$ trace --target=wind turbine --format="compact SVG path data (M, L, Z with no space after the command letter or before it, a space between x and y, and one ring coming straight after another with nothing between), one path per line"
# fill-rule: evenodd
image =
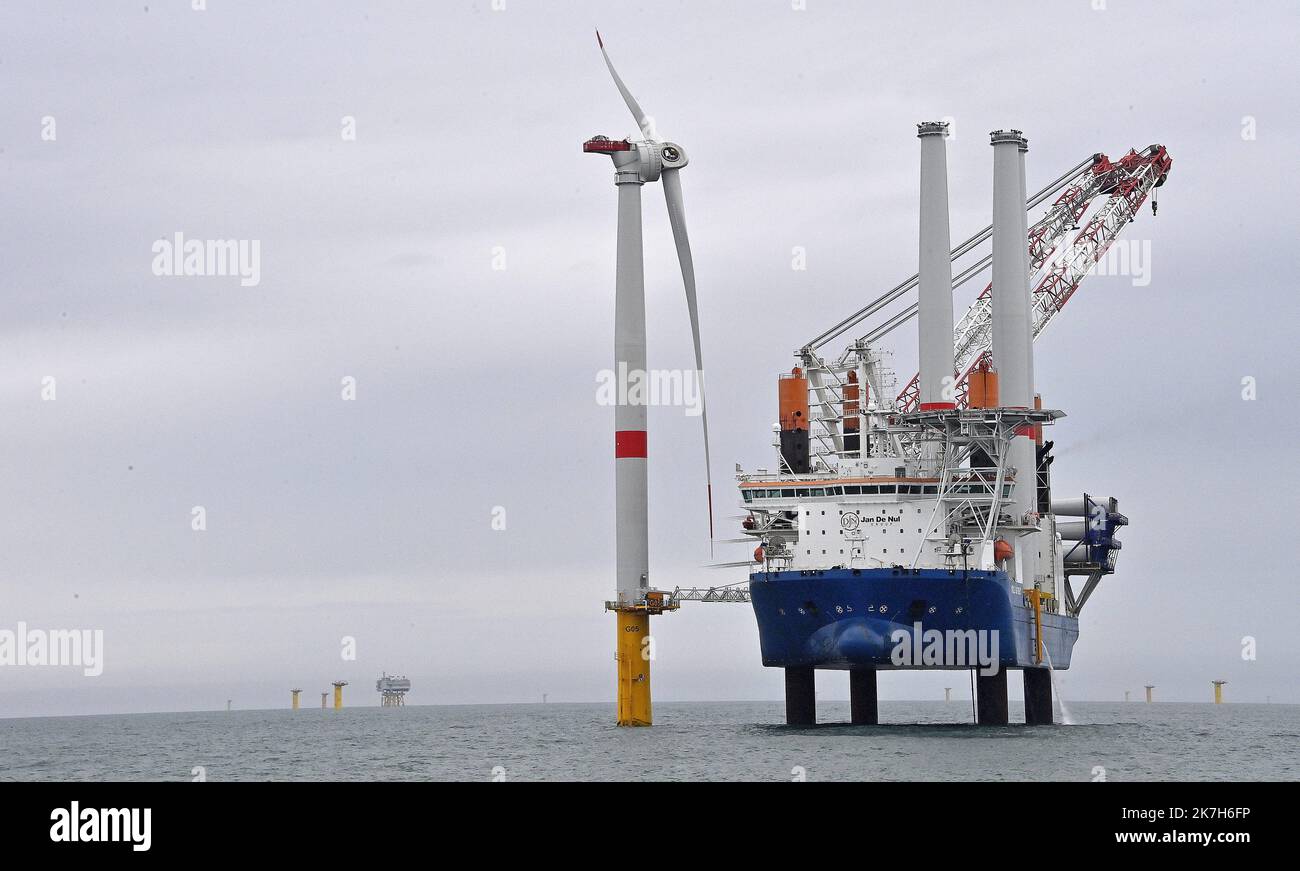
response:
M617 74L597 30L599 48L615 84L640 129L642 140L614 140L598 135L584 143L583 152L611 156L615 169L615 184L618 192L615 309L615 371L619 379L646 376L646 337L641 202L641 185L661 180L682 275L691 327L700 390L711 547L713 539L709 445L694 267L686 225L679 171L689 164L685 150L675 143L658 140L653 124ZM620 390L615 412L616 505L616 598L605 605L617 615L618 725L651 726L649 616L677 608L671 597L650 587L648 577L647 410L645 403L627 401L632 392Z

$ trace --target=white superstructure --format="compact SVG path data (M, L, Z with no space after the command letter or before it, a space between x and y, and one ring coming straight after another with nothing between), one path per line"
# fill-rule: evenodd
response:
M895 398L892 374L868 334L830 364L806 346L799 356L806 366L782 377L775 467L737 475L746 516L742 527L757 543L754 559L769 571L875 568L1004 570L1016 589L1038 591L1050 609L1077 613L1101 576L1114 570L1116 528L1126 523L1114 500L1052 500L1050 486L1051 442L1043 441L1043 429L1063 413L1039 409L1033 381L1033 341L1043 307L1031 291L1030 272L1045 263L1065 229L1061 214L1081 215L1078 189L1064 193L1046 217L1029 230L1027 202L1023 179L1027 141L1018 130L994 131L994 219L985 232L949 251L946 124L930 122L917 125L921 146L921 199L917 287L919 300L898 322L917 314L920 373L904 393ZM954 334L951 291L971 275L952 276L951 260L970 250L970 241L992 239L992 253L980 263L992 267L992 283ZM1147 158L1116 165L1097 155L1091 160L1094 172L1129 172L1129 188L1158 185L1169 163L1163 149L1153 146ZM1085 588L1076 595L1065 579L1085 575ZM972 351L972 335L988 344Z

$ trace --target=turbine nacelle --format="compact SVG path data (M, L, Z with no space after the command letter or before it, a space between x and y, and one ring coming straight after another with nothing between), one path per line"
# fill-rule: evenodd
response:
M612 158L617 169L621 171L635 168L639 179L642 183L651 183L659 180L664 170L684 168L690 161L682 146L671 142L612 140L597 134L583 144L584 153L606 154Z

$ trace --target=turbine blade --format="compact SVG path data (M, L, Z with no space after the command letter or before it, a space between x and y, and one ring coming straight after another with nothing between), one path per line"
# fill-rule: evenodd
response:
M709 525L710 551L712 556L714 535L711 476L711 460L709 444L706 397L698 314L695 274L685 219L683 197L678 169L670 168L662 170L661 179L683 279L693 342L697 375L699 383L705 459Z
M652 139L652 124L626 86L614 67L604 46L598 30L596 30L598 43L608 69L622 97L635 119L642 134L647 140Z

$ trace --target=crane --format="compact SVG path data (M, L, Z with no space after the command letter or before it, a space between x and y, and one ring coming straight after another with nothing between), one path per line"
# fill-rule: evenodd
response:
M1026 200L1027 212L1053 199L1044 214L1030 228L1026 239L1031 275L1043 274L1033 290L1033 335L1036 340L1077 290L1150 195L1156 212L1155 192L1166 180L1173 163L1164 145L1155 144L1140 152L1132 150L1116 162L1099 152L1084 159ZM889 333L916 317L918 305L914 302L861 335L832 363L818 355L817 350L917 290L918 275L913 275L805 344L795 353L807 373L820 414L814 420L820 427L813 453L825 458L843 452L840 424L844 402L845 373L862 365L868 390L882 413L915 411L919 400L919 376L915 374L890 402L879 402L888 392L889 378L873 348ZM989 282L954 328L956 401L959 407L966 408L970 374L991 359L992 286ZM988 252L953 275L954 292L988 269L993 256ZM991 224L950 250L954 262L976 252L992 235ZM1078 223L1093 209L1082 229Z

